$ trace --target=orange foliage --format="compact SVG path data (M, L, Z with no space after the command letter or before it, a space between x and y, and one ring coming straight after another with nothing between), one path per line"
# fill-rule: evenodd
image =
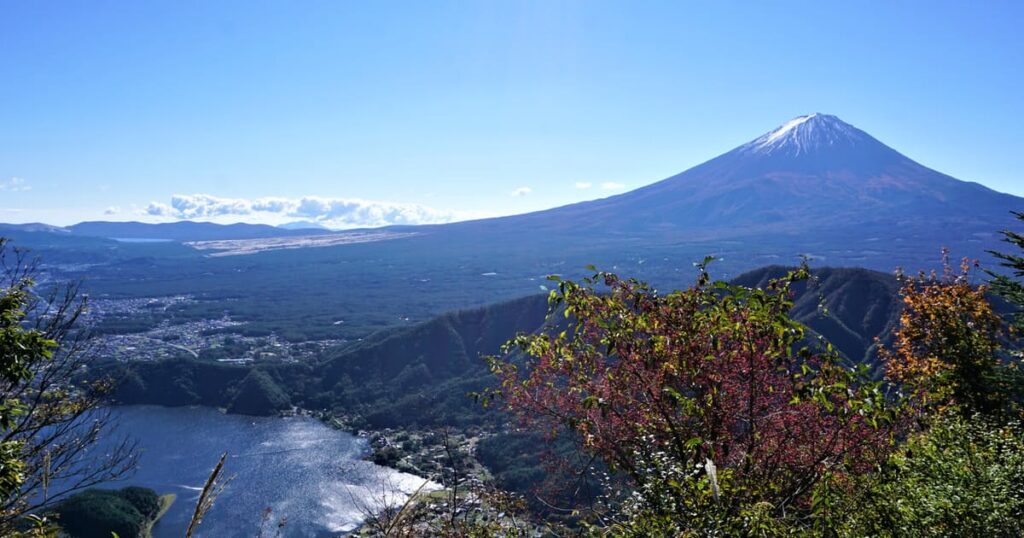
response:
M942 275L921 273L915 278L901 276L904 307L892 349L882 348L880 355L885 362L888 379L899 382L920 410L959 407L966 411L995 412L1005 403L998 388L998 373L1002 366L999 355L1002 322L986 298L986 286L971 285L971 264L964 259L958 273L953 270L944 255L945 269Z

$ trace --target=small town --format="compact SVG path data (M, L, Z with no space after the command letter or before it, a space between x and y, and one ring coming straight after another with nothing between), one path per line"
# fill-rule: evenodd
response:
M226 313L222 318L177 322L169 312L174 307L196 302L191 296L180 296L121 299L94 299L89 301L88 321L99 328L93 342L93 351L102 357L124 362L143 361L155 361L172 358L192 358L236 364L246 364L264 360L288 362L313 361L326 349L346 343L344 338L302 342L289 342L273 334L266 336L245 336L233 332L246 323L233 320ZM151 328L140 326L131 328L145 330L126 332L102 329L112 326L117 328L116 319L153 319L157 324Z

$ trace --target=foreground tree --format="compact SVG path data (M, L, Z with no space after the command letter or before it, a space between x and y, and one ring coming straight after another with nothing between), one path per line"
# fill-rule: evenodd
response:
M731 535L767 535L796 529L825 531L831 524L831 509L823 490L843 489L848 474L863 471L885 460L900 420L889 405L880 382L870 380L866 367L848 368L825 342L810 350L803 326L789 318L792 283L810 277L805 267L771 283L766 289L751 289L710 280L702 264L699 281L689 289L663 295L643 283L600 272L580 283L560 281L550 300L565 313L564 330L516 337L506 349L527 356L525 367L515 359L492 359L491 368L500 378L504 406L526 426L540 426L553 435L566 434L578 439L585 451L602 460L616 475L628 477L630 493L599 521L603 531L625 535L677 535L684 533Z
M1011 313L1010 318L1016 331L1024 331L1024 284L1020 280L1024 275L1024 234L1010 230L1002 230L1003 241L1015 247L1019 253L992 251L989 252L1000 260L1000 265L1009 270L1010 274L1000 274L993 272L988 272L993 278L991 285L993 291L1015 307L1015 311ZM1024 221L1024 213L1013 213L1018 220Z
M87 335L78 324L87 304L77 286L53 286L44 294L37 293L35 278L39 272L38 266L21 251L12 248L0 237L0 536L15 536L24 516L50 505L71 493L120 477L134 467L133 445L127 441L111 444L101 455L88 449L111 429L110 416L99 406L111 387L107 381L76 385L75 379L87 366L90 358Z
M972 283L972 267L977 265L965 259L957 272L949 264L948 255L944 255L944 269L942 274L920 274L913 278L899 275L903 282L900 292L904 305L892 348L881 348L881 354L888 378L901 385L922 418L948 411L964 415L1011 416L1018 411L1021 394L1019 363L1004 349L1004 342L1013 337L1005 332L1003 321L988 300L989 287ZM1004 278L1006 284L1016 282Z

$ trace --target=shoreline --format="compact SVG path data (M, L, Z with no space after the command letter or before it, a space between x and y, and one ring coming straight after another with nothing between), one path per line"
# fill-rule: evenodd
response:
M152 533L152 529L169 510L176 501L177 499L177 494L173 493L160 495L160 509L150 522L145 526L142 532L142 536L145 538L150 538Z
M360 459L391 470L413 475L426 480L435 481L437 474L426 471L419 465L406 463L402 465L402 461L410 457L418 457L421 461L426 454L413 450L401 449L401 441L395 442L389 438L412 435L421 437L431 434L435 430L425 429L396 430L391 428L377 429L357 428L352 424L360 419L358 415L338 415L324 411L318 411L295 407L269 414L255 415L229 412L226 407L219 406L195 405L173 406L147 403L143 404L135 403L126 404L110 402L111 407L132 407L149 405L166 408L203 408L215 410L221 414L245 417L274 418L288 418L301 417L315 419L331 429L342 431L367 442L369 450ZM451 433L462 442L467 437L472 437L474 442L468 444L464 442L457 443L457 448L472 448L477 437L484 433L484 428L477 427L469 429L475 431L475 435L468 435L470 430L458 429Z

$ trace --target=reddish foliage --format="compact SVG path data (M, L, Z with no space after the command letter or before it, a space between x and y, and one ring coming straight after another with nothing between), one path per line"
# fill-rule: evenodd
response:
M552 300L564 307L569 326L564 332L518 337L512 346L531 357L525 375L510 361L493 361L493 369L501 376L506 407L526 425L546 427L549 431L567 430L581 439L584 448L642 485L648 476L650 462L669 460L682 469L693 469L711 459L733 487L733 499L770 501L778 509L805 502L812 486L825 475L861 470L878 462L891 445L891 417L879 384L870 382L864 372L841 367L831 352L813 354L796 347L804 338L803 327L789 319L791 280L807 277L803 270L773 284L766 291L710 283L704 273L694 288L662 296L642 283L602 273L582 283L562 282ZM594 284L604 284L607 294L593 289Z

